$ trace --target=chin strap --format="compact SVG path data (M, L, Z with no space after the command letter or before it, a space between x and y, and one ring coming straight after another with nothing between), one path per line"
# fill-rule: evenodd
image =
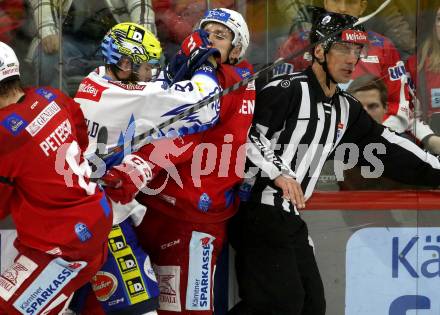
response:
M329 89L330 89L330 83L332 83L337 84L337 83L334 78L330 73L329 71L327 62L326 57L327 53L325 53L324 56L324 60L325 61L321 62L317 59L316 60L321 66L323 69L326 75L326 84Z

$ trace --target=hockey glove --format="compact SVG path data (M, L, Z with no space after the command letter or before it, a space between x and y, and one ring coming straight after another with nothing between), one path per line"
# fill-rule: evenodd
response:
M138 156L134 155L127 155L121 164L110 169L101 179L105 184L104 189L108 197L114 201L122 204L126 204L132 201L140 190L146 186L152 175L150 166L147 162Z
M183 42L180 49L165 69L165 77L170 85L179 81L191 79L195 71L199 69L202 65L207 64L211 67L216 68L207 60L211 56L216 58L220 58L220 52L215 48L213 48L208 38L208 33L202 29L198 29L186 38Z

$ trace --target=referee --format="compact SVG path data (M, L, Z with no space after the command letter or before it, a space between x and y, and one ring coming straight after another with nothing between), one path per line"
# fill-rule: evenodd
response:
M437 158L424 152L411 142L399 136L374 121L355 98L339 89L337 84L348 82L368 43L366 32L362 26L352 27L358 18L342 14L326 13L317 18L310 34L312 44L326 37L324 42L315 46L312 51L313 61L311 66L303 72L273 78L257 95L253 126L249 134L248 158L259 170L255 176L246 181L247 189L250 193L246 202L242 202L239 212L230 225L230 241L237 251L236 268L241 300L228 314L253 315L325 315L325 301L323 285L309 240L307 227L297 210L305 207L304 201L310 197L325 161L339 146L351 144L363 152L367 145L379 148L376 157L383 164L384 175L403 182L436 186L440 185L440 164ZM335 31L343 29L338 35L331 36Z

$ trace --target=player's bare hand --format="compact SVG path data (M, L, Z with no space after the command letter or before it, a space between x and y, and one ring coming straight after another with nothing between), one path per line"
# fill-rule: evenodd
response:
M303 192L301 187L299 183L293 178L281 175L274 179L274 184L278 187L282 189L283 193L283 198L288 200L295 204L298 209L303 209L305 206L305 201Z
M43 51L48 54L53 54L59 51L60 46L58 33L53 35L49 35L45 37L42 39L42 43Z

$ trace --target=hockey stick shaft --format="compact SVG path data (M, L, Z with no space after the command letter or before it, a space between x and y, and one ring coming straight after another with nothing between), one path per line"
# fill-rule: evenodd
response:
M364 17L359 18L357 22L351 24L332 33L299 51L294 52L285 58L279 58L272 63L248 77L240 81L216 94L197 103L182 112L163 122L156 127L134 137L131 143L136 145L141 143L146 138L181 119L192 114L201 108L240 88L270 71L279 65L284 63L289 60L297 57L314 48L315 46L324 42L328 39L336 35L345 30L366 22L386 7L392 0L387 0L379 6L374 12ZM122 150L123 144L114 148L102 157L105 159Z

